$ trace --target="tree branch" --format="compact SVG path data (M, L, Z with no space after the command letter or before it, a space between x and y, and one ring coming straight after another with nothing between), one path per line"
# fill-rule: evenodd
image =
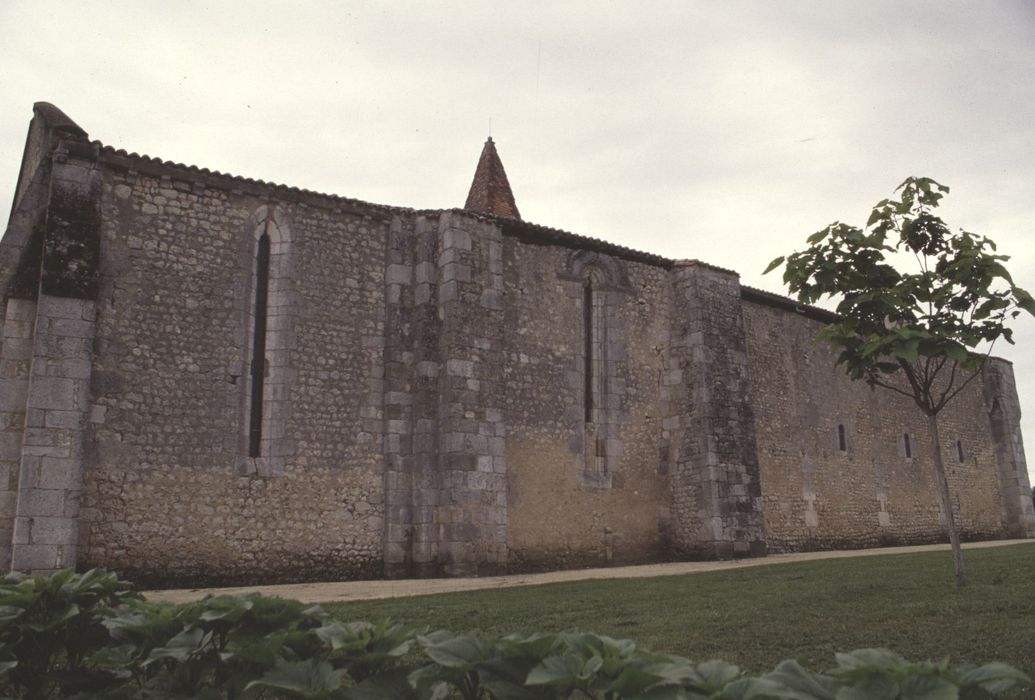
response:
M914 400L917 400L913 394L886 383L874 378L870 378L868 381L873 384L889 390Z
M952 391L955 384L955 379L959 364L957 361L953 361L953 365L948 384L945 390L941 395L936 405L936 410L939 410L946 405L949 399L946 398Z
M930 385L927 390L930 391L930 388L934 387L938 380L938 375L942 374L942 370L945 366L945 362L949 359L949 355L943 355L939 358L938 367L936 367L934 372L930 373ZM951 388L952 382L950 378L949 385Z
M912 365L899 357L898 361L900 365L904 370L913 392L913 397L918 406L926 410L930 408L929 403L923 400L927 397L921 390L915 375L915 371Z
M923 360L923 372L920 373L922 378L921 385L925 396L930 395L933 382L934 376L931 372L931 364L932 358L929 356L925 356Z
M935 412L939 411L965 388L973 379L979 375L980 369L971 374L958 388L942 400L935 408Z
M950 394L947 393L951 388L951 382L949 389L946 390L947 396L944 393L935 409L936 412L940 411L949 402L963 390L974 378L978 376L991 354L994 347L995 341L992 341L979 366L957 389ZM954 362L954 372L959 363Z

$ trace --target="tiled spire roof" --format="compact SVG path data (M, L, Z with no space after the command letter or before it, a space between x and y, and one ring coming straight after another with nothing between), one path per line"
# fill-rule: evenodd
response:
M496 150L493 140L490 136L484 145L464 208L465 210L519 220L521 219L502 163Z

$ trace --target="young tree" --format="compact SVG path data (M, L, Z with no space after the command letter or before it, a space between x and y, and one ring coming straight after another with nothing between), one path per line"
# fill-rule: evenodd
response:
M844 366L850 377L911 398L927 417L934 456L934 475L943 508L959 586L965 585L965 571L938 431L938 415L977 375L999 337L1012 344L1011 331L1005 324L1023 310L1035 315L1035 302L1029 293L1016 286L1003 264L1009 257L997 254L992 240L961 230L954 232L933 212L949 189L929 178L908 178L895 190L900 199L884 199L874 207L864 230L837 221L807 239L808 249L772 260L765 273L785 265L783 280L802 303L814 303L825 297L836 300L838 319L821 330L817 338L828 342L839 352L837 363ZM914 272L899 271L903 259L915 261Z

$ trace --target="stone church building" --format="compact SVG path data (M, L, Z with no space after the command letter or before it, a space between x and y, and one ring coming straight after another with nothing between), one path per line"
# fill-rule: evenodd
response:
M38 102L30 125L11 215L0 249L0 560L17 571L104 566L151 585L484 574L691 558L761 556L769 552L941 541L944 537L924 419L905 398L849 381L813 337L830 314L740 284L736 273L695 260L673 260L523 221L492 140L486 143L464 208L425 210L379 205L219 173L105 147L52 105ZM963 535L969 539L1035 536L1011 364L993 359L943 416L944 453Z

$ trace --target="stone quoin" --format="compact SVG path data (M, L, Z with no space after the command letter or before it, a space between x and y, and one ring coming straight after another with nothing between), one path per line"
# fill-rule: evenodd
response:
M0 554L4 568L38 572L104 566L146 585L193 585L388 577L456 576L697 558L761 556L771 552L943 541L944 535L925 420L908 399L849 380L813 338L830 313L741 285L737 273L701 262L669 259L522 221L494 142L486 141L464 209L421 210L379 205L224 174L104 147L53 105L37 103L29 129L11 217L0 247ZM1035 537L1035 523L1019 425L1020 411L1010 363L994 359L942 415L945 460L964 538Z

